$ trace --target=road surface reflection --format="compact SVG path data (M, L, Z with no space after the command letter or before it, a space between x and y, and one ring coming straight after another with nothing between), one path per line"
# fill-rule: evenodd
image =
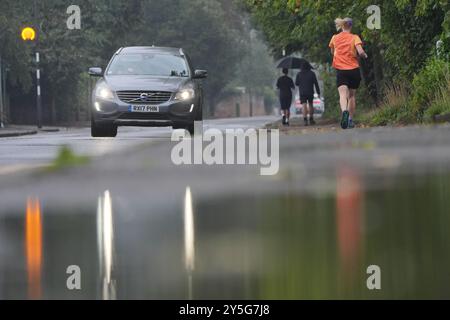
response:
M363 191L361 183L361 178L358 172L347 166L341 166L337 168L336 181L336 221L340 263L340 267L342 272L342 276L346 279L345 283L347 284L356 278L354 276L359 270L358 269L361 265L361 260L363 245L362 246L363 237L362 232L364 211L363 200Z
M109 191L105 191L103 195L99 197L98 201L97 218L97 229L99 261L100 271L100 275L102 290L102 300L112 300L116 299L116 293L115 282L112 278L112 272L114 265L114 221L111 196Z
M41 279L42 257L42 219L40 201L36 198L29 198L27 201L25 231L26 237L25 241L26 251L28 290L28 295L29 299L41 299Z
M195 232L194 219L193 204L192 195L190 187L187 187L186 190L184 208L184 236L185 258L185 265L188 276L188 297L191 301L193 298L193 274L195 267Z
M214 199L202 197L192 185L173 190L165 205L157 205L151 195L129 199L116 192L102 191L97 200L93 197L74 207L53 205L44 199L28 198L25 217L21 207L14 211L0 211L0 298L57 299L334 299L450 298L450 234L448 230L450 223L450 176L445 174L425 176L365 176L342 165L337 170L326 193L300 193L285 191L256 195L224 195ZM382 274L382 291L371 291L366 288L367 268L372 265L380 266ZM68 290L66 268L73 265L80 266L82 290Z

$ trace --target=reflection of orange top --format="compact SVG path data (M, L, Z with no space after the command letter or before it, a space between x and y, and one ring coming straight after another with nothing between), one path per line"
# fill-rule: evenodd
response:
M362 42L359 36L352 34L348 32L341 32L340 34L334 35L330 42L329 47L334 49L333 68L340 70L351 70L359 68L359 63L357 58L357 54L356 45L362 45Z

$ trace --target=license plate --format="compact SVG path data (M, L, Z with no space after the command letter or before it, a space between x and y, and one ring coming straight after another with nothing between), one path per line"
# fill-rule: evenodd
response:
M140 105L130 105L129 108L129 112L146 113L155 113L159 112L159 106Z

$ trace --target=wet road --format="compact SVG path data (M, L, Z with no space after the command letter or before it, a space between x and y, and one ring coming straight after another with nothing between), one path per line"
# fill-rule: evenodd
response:
M99 156L88 165L59 172L5 175L0 177L0 298L127 299L311 299L450 298L450 164L450 126L433 127L379 128L280 137L280 172L275 176L260 176L259 166L174 166L170 160L172 144L167 141L170 132L160 132L162 140L140 144L113 155ZM381 291L367 289L367 267L377 265L381 270ZM67 268L74 265L80 268L82 289L70 291L67 287ZM224 121L222 128L238 125ZM259 126L257 121L248 126Z
M49 163L55 159L59 149L63 146L69 146L75 153L92 157L97 157L109 154L125 153L127 149L132 148L144 143L155 142L170 139L172 132L171 128L155 128L121 127L117 138L113 139L91 138L89 128L77 128L63 129L59 132L53 133L48 133L42 132L36 135L0 139L0 174L12 173L24 170L30 168L36 168ZM211 120L204 121L204 128L212 127L221 129L232 128L244 128L260 127L274 120L274 117L257 117L253 118Z

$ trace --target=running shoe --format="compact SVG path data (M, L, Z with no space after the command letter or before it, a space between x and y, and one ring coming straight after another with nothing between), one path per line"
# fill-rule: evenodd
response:
M349 118L350 116L349 111L344 111L342 115L341 126L343 130L348 129L349 125Z
M308 120L306 117L304 120L304 125L307 126L309 125Z
M282 124L285 125L286 125L286 118L287 120L286 116L283 116L282 120Z
M349 120L348 128L350 129L354 129L355 128L355 124L354 124L353 120Z
M314 119L310 119L310 125L316 125L316 123Z

